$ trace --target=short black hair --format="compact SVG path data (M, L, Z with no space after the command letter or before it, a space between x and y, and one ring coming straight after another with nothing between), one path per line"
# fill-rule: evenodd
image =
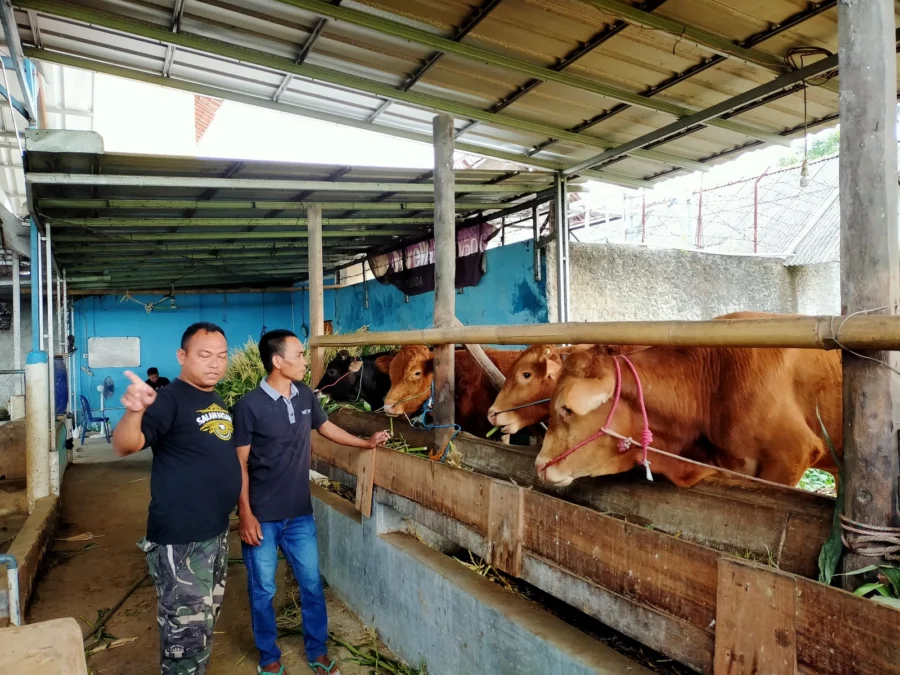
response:
M225 333L223 329L217 325L210 322L197 322L190 325L184 332L181 339L181 349L186 351L192 337L199 332L204 331L210 333L218 333L225 337Z
M159 375L159 370L155 367L152 367L148 368L147 373L148 376Z
M283 356L284 352L286 339L292 337L297 338L296 334L290 330L282 329L278 329L267 332L261 336L259 343L259 352L264 367L267 373L271 373L274 367L272 358L276 355Z

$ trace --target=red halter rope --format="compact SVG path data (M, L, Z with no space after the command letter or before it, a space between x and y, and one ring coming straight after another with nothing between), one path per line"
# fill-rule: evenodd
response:
M579 449L606 435L619 436L608 429L619 405L621 396L622 374L619 359L625 361L634 377L637 388L637 394L643 420L643 429L641 435L642 463L646 470L648 480L652 480L652 475L650 471L650 463L648 459L648 449L653 440L653 436L650 428L640 379L636 369L630 359L625 354L612 357L616 373L616 382L612 405L605 423L598 431L547 463L544 470L562 461ZM630 448L634 441L629 438L620 438L618 446L619 452L625 452Z

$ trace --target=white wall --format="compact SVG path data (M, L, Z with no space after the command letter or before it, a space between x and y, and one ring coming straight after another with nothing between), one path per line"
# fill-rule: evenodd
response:
M786 268L780 258L748 257L612 244L575 244L570 244L570 317L572 321L701 320L736 311L815 314L838 314L840 307L837 263L799 268ZM551 245L548 251L546 270L549 314L551 321L556 321L556 290L555 247Z
M797 312L802 314L821 315L836 315L841 313L840 286L840 265L836 262L822 264L802 266L789 268L794 283L797 300Z

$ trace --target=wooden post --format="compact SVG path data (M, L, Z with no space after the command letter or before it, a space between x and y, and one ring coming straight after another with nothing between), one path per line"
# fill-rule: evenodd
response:
M322 209L320 204L310 204L307 212L308 222L308 245L310 305L310 337L324 335L323 259L322 244ZM313 387L319 382L324 373L324 348L312 347L311 352L311 380Z
M555 187L555 210L557 254L557 308L558 322L563 323L569 321L569 240L567 190L567 181L561 174L557 172Z
M457 247L455 223L455 177L453 171L454 131L453 117L441 113L433 119L433 136L435 161L434 180L435 211L434 220L435 250L435 290L434 323L437 327L452 327L455 316L455 271ZM450 425L454 424L455 404L455 391L454 344L434 347L434 420L436 425ZM451 436L452 429L439 429L435 439L439 451L443 451Z
M883 0L838 3L841 136L840 140L841 274L842 314L850 314L867 310L883 314L896 314L900 289L898 265L896 111L896 75L894 21L894 3ZM845 516L855 522L878 527L896 527L900 522L897 511L898 489L898 441L894 426L894 403L898 397L892 389L892 371L883 364L843 352ZM851 571L880 561L879 557L853 552L857 535L847 532L849 550L845 551L844 571ZM860 585L865 580L860 575L842 578L847 589ZM885 352L871 352L866 356L887 362L892 356Z

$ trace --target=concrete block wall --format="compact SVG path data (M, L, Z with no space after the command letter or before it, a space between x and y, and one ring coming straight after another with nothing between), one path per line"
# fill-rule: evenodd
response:
M313 501L318 530L321 573L343 602L367 625L373 627L395 653L413 666L424 662L432 675L458 675L462 673L502 673L506 675L586 674L643 675L649 672L610 648L475 573L405 533L405 522L399 513L376 499L371 519L363 519L352 504L317 486L313 486Z
M570 244L570 316L572 321L683 320L703 320L734 311L752 311L813 314L839 312L839 286L837 282L837 264L791 268L785 267L781 258L735 256L669 249L609 244L575 244ZM555 322L557 314L556 303L555 248L551 245L547 251L547 295L549 316Z

